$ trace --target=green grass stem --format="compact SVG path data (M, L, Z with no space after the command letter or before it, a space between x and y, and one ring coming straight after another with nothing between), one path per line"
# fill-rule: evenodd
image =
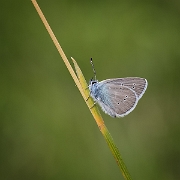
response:
M100 113L96 105L94 107L94 102L92 98L90 97L89 96L90 91L89 93L88 85L83 75L83 74L76 61L72 58L76 72L77 73L75 73L68 60L60 45L51 28L48 23L39 6L36 1L37 0L31 0L40 17L46 28L58 51L63 60L73 79L79 90L85 101L95 120L108 145L120 169L125 180L131 180L130 174L129 174L127 169L122 159L118 149L113 140L113 139L104 123L104 122Z

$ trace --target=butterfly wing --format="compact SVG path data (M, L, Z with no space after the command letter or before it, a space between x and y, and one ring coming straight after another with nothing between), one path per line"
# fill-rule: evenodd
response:
M103 111L113 117L122 117L128 114L136 107L138 100L136 93L130 89L130 88L115 84L110 83L106 83L108 84L105 84L99 89L97 97L98 98L97 101L98 103L101 107Z
M122 86L128 87L135 92L139 100L142 97L145 92L147 88L148 84L147 80L145 78L133 77L127 77L125 78L121 78L109 79L99 82L102 84L100 85L110 84L108 83L112 84L116 84Z
M147 87L147 82L145 79L141 78L119 78L115 79L109 79L99 82L97 88L98 88L97 101L98 103L101 107L103 111L113 117L123 117L133 111L136 106L139 99L141 98L145 91Z

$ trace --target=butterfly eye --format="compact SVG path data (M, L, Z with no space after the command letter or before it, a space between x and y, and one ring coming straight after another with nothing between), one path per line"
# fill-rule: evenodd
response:
M96 81L92 81L92 85L98 83Z

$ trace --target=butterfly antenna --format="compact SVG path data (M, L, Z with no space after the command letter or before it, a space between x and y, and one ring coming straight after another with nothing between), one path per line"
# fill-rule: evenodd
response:
M95 80L96 80L96 73L92 59L91 57L90 62L92 66L93 71Z

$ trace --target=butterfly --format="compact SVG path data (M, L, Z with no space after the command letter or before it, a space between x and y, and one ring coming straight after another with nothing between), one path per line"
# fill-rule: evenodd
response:
M91 79L89 85L90 95L93 99L101 108L104 112L112 117L123 117L127 115L134 110L139 100L143 95L145 92L147 88L148 84L147 80L145 78L135 77L128 77L122 78L108 79L101 81L96 80L96 74L93 63L91 57L91 63L93 68L95 79Z

